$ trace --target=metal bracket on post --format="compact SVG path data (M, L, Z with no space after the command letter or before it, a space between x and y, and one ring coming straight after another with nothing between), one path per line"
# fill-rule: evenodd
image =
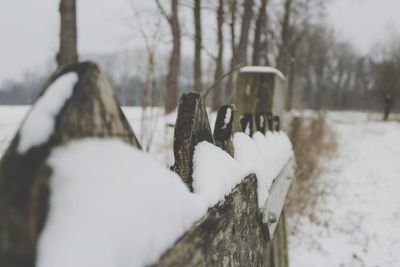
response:
M278 223L286 201L287 197L289 191L295 176L295 169L296 167L294 158L291 158L280 173L274 180L273 184L269 190L269 196L267 199L263 209L263 222L268 225L269 236L271 240L273 239Z

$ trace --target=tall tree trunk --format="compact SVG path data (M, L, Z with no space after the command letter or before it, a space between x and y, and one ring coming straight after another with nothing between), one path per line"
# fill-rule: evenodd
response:
M255 31L254 36L253 53L252 64L255 65L260 65L262 57L262 44L261 40L262 34L265 34L266 22L267 12L267 8L266 10L268 0L261 0L261 5L259 11L258 17L257 18Z
M195 48L194 69L194 88L196 92L201 92L202 88L202 69L201 58L202 40L201 19L201 0L194 0L194 9L195 37Z
M231 53L232 55L230 67L232 70L235 66L234 57L235 57L236 45L236 26L237 6L237 0L229 0L228 3L229 3L230 23L230 39ZM226 84L225 92L227 101L229 101L233 88L234 75L229 75L228 80Z
M218 50L218 54L216 60L216 67L214 75L214 83L218 82L218 81L223 74L223 64L224 42L223 30L224 18L224 0L219 0L219 3L217 11L217 34ZM220 84L215 88L212 103L212 108L213 110L217 110L221 104L221 95L222 85Z
M239 39L239 43L236 48L233 55L233 68L238 65L242 65L246 64L247 60L247 51L249 40L249 32L251 25L253 14L253 0L244 0L243 7L244 5L244 10L242 18L241 31ZM233 75L233 81L232 86L230 89L230 98L234 98L236 94L236 75Z
M78 61L77 44L77 36L76 13L76 0L60 0L59 10L61 19L60 28L60 46L59 51L56 57L57 64L60 67L70 64L76 63Z
M384 97L384 111L383 120L386 121L387 121L392 110L394 102L393 98L391 94L385 94Z
M169 24L171 29L173 40L173 46L169 63L169 67L167 76L166 87L165 112L169 113L176 109L179 84L180 63L181 53L181 31L179 21L178 11L179 1L177 0L171 0L171 15L167 16Z
M287 76L290 59L289 53L290 41L290 33L291 13L293 0L285 0L284 7L284 14L281 27L281 43L279 47L277 66L286 76Z
M295 51L293 51L292 59L290 60L290 64L288 86L288 92L286 100L286 110L288 111L292 109L293 102L294 88L294 84L296 72L296 68Z
M240 64L245 64L247 61L247 51L249 39L249 31L250 29L253 16L253 0L244 0L244 11L242 19L241 32L239 42L236 53L235 58L235 65Z

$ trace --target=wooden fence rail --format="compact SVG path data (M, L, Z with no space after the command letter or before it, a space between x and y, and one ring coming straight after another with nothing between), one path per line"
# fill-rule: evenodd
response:
M79 75L71 96L56 114L52 114L55 126L47 139L30 147L21 153L18 149L24 125L40 104L40 100L34 104L24 123L0 161L0 266L14 267L35 265L38 239L46 221L49 208L49 201L51 170L46 164L46 160L53 148L73 140L88 137L108 138L116 137L140 149L140 145L113 95L111 88L94 63L80 63L65 68L50 78L45 88L61 76L71 72ZM207 214L188 231L178 239L174 245L165 252L154 266L253 266L284 267L288 266L287 245L284 205L293 175L293 161L289 161L285 167L275 179L269 192L270 196L264 208L260 209L258 205L257 186L257 178L253 173L247 177L222 201L208 210ZM195 147L199 142L206 141L216 145L232 156L235 155L233 140L235 132L242 131L251 136L256 130L262 133L280 130L280 118L272 115L273 108L262 105L263 99L257 97L257 111L237 110L235 105L226 105L219 108L213 134L204 102L200 94L190 93L181 96L179 104L174 136L174 150L175 162L172 168L192 192L193 158ZM252 96L262 95L269 96L274 95L273 91L260 94L252 90ZM239 106L252 107L250 103L241 103L240 99L235 103ZM257 90L271 90L268 86ZM46 94L48 88L43 90L42 97ZM245 101L255 101L247 96ZM265 105L274 103L268 100ZM247 72L246 79L251 80Z

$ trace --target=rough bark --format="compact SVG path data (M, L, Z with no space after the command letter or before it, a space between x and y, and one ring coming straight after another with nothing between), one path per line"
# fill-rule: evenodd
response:
M68 66L62 69L49 80L46 87L58 77L69 72L77 72L79 80L75 87L72 95L55 118L55 126L52 134L45 143L32 147L25 153L18 153L17 148L20 138L20 133L18 132L8 148L0 162L0 266L17 267L35 265L36 246L39 235L45 223L48 209L49 185L51 171L46 165L46 160L53 148L73 140L88 137L95 137L99 138L116 137L130 144L139 147L137 140L118 104L108 83L102 75L96 65L92 63L83 63Z
M229 3L229 7L230 21L229 25L230 31L230 42L231 52L232 56L230 64L230 68L233 69L235 68L235 61L234 57L236 49L236 27L237 5L237 0L229 0L228 3ZM225 95L226 93L225 98L229 100L232 96L233 91L234 79L234 75L230 75L226 84Z
M233 157L234 155L233 137L236 132L241 132L242 130L240 123L239 116L234 105L224 105L219 108L215 124L214 131L214 138L216 145L225 151ZM229 122L226 121L226 116L230 116ZM229 111L229 115L227 115Z
M268 0L261 0L261 4L256 22L256 25L254 35L253 50L252 65L260 65L262 57L263 57L262 52L263 51L262 46L262 34L265 34L266 23L267 13L267 4Z
M286 110L288 111L292 109L293 98L294 90L294 80L296 76L296 63L294 54L292 58L290 61L289 76L288 87L288 91L286 101Z
M238 46L234 57L235 61L235 66L238 64L246 64L247 60L247 51L249 40L249 35L251 24L253 17L253 0L244 0L244 11L242 19L241 32Z
M217 36L218 54L216 60L216 66L214 76L214 83L218 82L220 78L223 74L223 65L224 43L223 26L224 22L224 0L219 0L219 3L217 11ZM222 85L220 84L214 91L212 103L212 108L214 111L217 110L221 103L221 101Z
M191 191L193 191L192 183L193 163L193 156L195 145L203 141L207 141L214 144L213 138L205 106L200 95L196 93L190 93L188 94L183 94L180 99L177 118L175 126L174 137L174 149L175 163L173 168L175 172L179 174L182 179Z
M241 31L238 45L233 56L233 66L241 65L245 65L247 61L247 54L249 39L249 33L253 16L253 0L244 0L244 10L242 18ZM234 79L231 90L231 99L236 95L236 91L237 87L236 80L237 75L233 75L233 79Z
M61 19L60 30L60 46L59 51L56 57L57 64L60 67L70 64L76 63L78 61L77 42L77 37L76 14L76 0L60 0L59 10Z
M240 122L242 129L243 132L251 137L252 136L254 132L254 128L253 115L252 113L246 113L241 117Z
M249 113L261 113L272 112L273 104L275 82L275 78L273 74L253 73L240 73L238 80L237 92L235 100L235 104L237 107L240 114Z
M179 20L179 16L178 12L179 6L179 0L171 0L171 14L168 14L162 6L159 0L155 0L158 7L161 13L169 24L171 31L173 40L172 43L172 49L171 53L166 81L165 111L167 113L172 112L176 107L177 103L177 99L179 88L180 59L181 57L181 30Z
M285 0L284 7L284 13L281 25L281 42L279 48L277 63L277 67L286 75L288 71L288 67L290 58L289 58L290 36L290 29L291 17L293 0Z
M264 134L265 134L267 129L267 125L266 114L264 113L257 113L255 116L255 123L256 131L258 131Z
M182 236L171 249L166 252L155 266L263 266L275 266L269 264L272 262L271 243L268 239L268 232L267 228L262 221L262 216L258 208L257 199L257 184L255 176L252 175L246 178L236 189L221 202L209 210L206 216L191 229Z
M202 74L201 53L202 46L201 13L201 0L194 0L194 9L193 7L194 15L195 41L194 62L194 89L197 93L202 91Z

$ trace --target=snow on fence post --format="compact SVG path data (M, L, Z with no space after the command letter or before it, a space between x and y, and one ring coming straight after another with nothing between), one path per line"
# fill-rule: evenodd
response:
M118 103L109 84L94 63L86 62L65 67L50 78L41 94L34 104L0 162L0 266L14 267L35 265L38 238L44 226L47 216L50 190L49 186L51 170L46 164L46 160L52 148L66 143L72 140L88 137L96 137L100 138L117 137L130 144L139 148L139 144Z
M256 131L258 131L265 135L266 133L267 128L266 113L258 113L256 114L255 115L255 125Z
M246 134L251 137L253 135L254 131L254 123L253 114L251 113L246 113L241 117L240 122L242 127L242 131Z
M236 132L241 132L242 130L239 120L238 114L234 105L224 105L219 108L215 124L214 131L214 138L216 145L225 151L233 157L234 156L233 137Z
M284 84L284 77L280 71L274 68L257 66L249 66L241 68L238 78L238 82L237 95L235 99L235 104L238 108L239 114L242 114L242 126L248 125L250 114L255 114L255 127L257 131L265 132L262 122L265 118L268 130L272 132L281 130L281 118L283 118L286 94ZM288 267L287 242L284 202L287 196L283 193L288 191L291 183L288 179L293 174L285 174L286 170L294 169L290 166L286 166L279 178L273 184L270 190L270 196L265 205L264 210L264 221L267 222L272 245L269 252L271 256L271 267ZM276 209L281 214L275 214ZM294 163L288 162L289 165Z
M201 96L197 93L189 93L187 94L183 94L180 98L176 123L174 133L174 151L175 161L173 169L182 179L191 191L193 191L192 183L193 163L194 146L203 141L207 141L214 144L214 141L205 106Z

